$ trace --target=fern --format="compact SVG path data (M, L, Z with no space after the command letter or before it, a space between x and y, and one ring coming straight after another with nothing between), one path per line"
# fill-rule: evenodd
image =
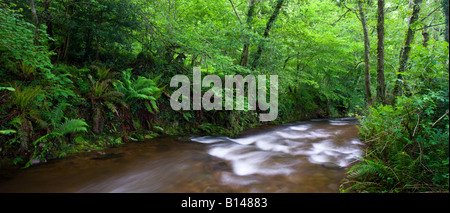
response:
M25 77L30 77L28 76L34 75L35 72L37 67L32 65L26 64L26 63L22 61L22 62L18 64L19 69L20 69Z
M17 86L15 86L13 96L13 104L16 105L21 112L24 114L31 105L32 100L37 97L41 91L40 87L27 87L23 89Z
M359 192L368 192L375 191L378 189L382 188L380 184L375 182L371 182L367 181L368 182L345 182L341 185L340 192L342 193L346 193L354 191ZM341 187L346 184L350 184L350 186L346 188Z
M70 119L63 123L59 123L55 125L53 131L39 138L31 144L35 146L33 154L30 159L26 164L25 167L32 165L32 160L35 159L44 158L51 150L54 145L53 141L57 139L61 143L63 142L62 139L63 136L70 133L81 132L87 132L87 128L88 124L84 121L79 119ZM57 111L61 111L61 107L56 107L58 108L54 110L54 114L58 114Z
M109 102L105 102L104 105L105 103L105 107L106 105L108 109L111 109L109 110L117 115L119 114L117 109L115 105L113 103Z
M61 121L64 117L64 109L68 106L70 106L71 105L63 102L61 103L59 103L53 111L51 117L51 122L54 127L59 123L61 122Z
M394 170L388 166L382 161L376 158L372 160L370 159L364 159L365 164L360 164L359 172L363 175L376 175L381 178L394 177L398 180L400 180Z
M131 79L131 69L128 69L122 72L122 79L115 84L116 90L124 94L126 102L130 105L134 104L139 101L143 103L148 112L153 113L154 111L158 112L159 110L157 106L156 101L162 94L162 88L158 88L156 82L161 76L156 77L155 80L149 79L139 75L136 79Z
M355 165L347 172L347 178L350 180L346 182L351 185L344 190L344 192L358 189L359 190L366 190L370 191L372 190L377 191L388 188L395 182L400 182L402 181L394 170L378 158L373 157L371 158L366 158L361 160L363 161ZM374 189L368 189L372 187Z
M112 72L112 67L108 68L106 66L102 66L100 67L95 65L91 65L91 68L93 68L97 71L96 74L96 75L99 80L113 79L120 73L114 72Z
M66 122L62 124L57 128L56 132L62 135L69 134L67 133L83 132L87 132L87 128L88 124L84 121L79 119L70 119L72 120L67 120Z

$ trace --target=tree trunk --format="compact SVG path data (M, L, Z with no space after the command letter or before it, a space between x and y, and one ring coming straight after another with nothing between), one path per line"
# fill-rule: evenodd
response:
M423 31L422 29L423 43L422 45L426 48L428 46L429 36L428 30L428 26L424 26Z
M33 23L35 26L36 27L35 32L35 44L39 44L39 22L37 14L35 7L35 5L34 0L30 0L30 7L32 15Z
M53 31L53 27L52 18L49 10L50 6L51 0L44 0L44 15L45 23L47 27L46 31L49 36L49 37L53 38L54 36ZM54 48L54 41L52 40L47 41L49 42L50 50L53 50Z
M359 14L361 22L363 28L364 40L364 52L365 72L365 88L367 101L368 105L372 105L372 96L370 82L370 45L369 36L365 14L363 10L363 3L362 1L358 1Z
M84 50L85 52L83 57L86 61L87 58L88 60L91 55L92 51L91 45L92 43L92 29L87 29L85 33L85 46Z
M268 37L269 35L270 30L274 23L277 17L284 2L284 0L278 0L273 13L269 19L268 21L263 35L264 39ZM262 50L264 43L263 41L258 47L258 49L254 60L253 61L252 65L252 69L255 69L260 58L262 53Z
M63 60L66 64L68 62L68 58L67 58L69 46L70 44L70 36L69 33L66 37L64 45L65 45L64 50Z
M377 40L378 38L377 45L377 100L379 103L386 104L385 87L384 65L384 35L385 37L384 28L384 9L385 1L383 0L378 0L378 7L377 28Z
M99 59L99 49L100 47L99 43L99 39L97 35L96 40L96 50L95 61L97 61L98 63Z
M397 72L397 80L395 83L393 93L393 98L391 101L393 105L395 101L395 96L398 96L402 94L402 86L403 74L406 70L407 63L409 59L409 54L411 50L411 43L412 43L414 39L414 35L415 31L414 32L411 28L416 21L418 20L418 16L420 11L420 5L422 2L422 0L414 0L413 11L408 23L408 27L406 37L402 48L400 53L399 64L399 68Z
M65 38L63 43L59 46L60 52L58 53L57 60L59 62L61 58L66 64L67 62L67 53L69 46L70 39L70 35L67 25L68 20L69 16L69 0L67 0L65 3L64 7L65 9L65 15L63 25L63 34Z
M95 134L99 134L102 133L103 130L101 110L100 106L92 106L94 107L93 112L93 131Z
M443 12L445 17L445 28L444 37L445 41L449 42L449 0L443 0L442 3Z
M31 123L27 118L23 117L20 118L22 124L21 125L19 128L20 138L21 143L20 144L19 153L23 155L26 155L29 150L29 146L28 146L32 140L32 127Z
M444 37L445 41L449 42L449 0L444 0L441 2L443 9L443 11L445 19L445 28ZM445 63L446 65L447 63L447 71L449 70L448 65L448 61L446 58Z
M246 21L248 30L251 30L252 28L251 24L252 24L254 10L255 8L255 0L250 0L249 3L249 7L247 15L247 19ZM239 64L244 67L248 66L247 65L248 58L249 44L249 39L246 39L242 53L241 59Z

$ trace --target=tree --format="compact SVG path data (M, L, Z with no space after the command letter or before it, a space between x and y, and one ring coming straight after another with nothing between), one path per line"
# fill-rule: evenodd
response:
M16 11L8 8L0 8L0 51L2 52L2 56L12 59L13 62L28 67L34 67L35 70L48 71L52 66L49 55L51 55L46 45L48 38L43 29L39 29L34 25L23 20L23 16ZM36 37L36 34L39 30L38 37ZM35 42L37 38L39 42ZM21 68L19 71L23 71ZM7 69L2 70L6 71Z
M449 10L449 0L442 0L442 6L443 12L445 19L445 30L444 37L445 41L449 42Z
M365 72L364 76L365 76L364 82L366 94L366 97L368 105L372 105L373 103L371 89L370 78L370 47L369 32L368 32L366 16L364 10L363 2L364 1L360 0L358 1L358 5L359 19L360 19L363 30L364 42L364 54Z
M35 7L35 5L34 0L30 0L30 6L33 20L33 24L34 24L36 28L35 33L35 43L38 44L39 40L38 41L39 35L39 21Z
M275 7L273 12L268 21L265 28L263 36L264 39L267 39L269 35L269 33L277 18L281 8L284 2L284 0L278 0ZM260 57L261 57L262 51L264 45L264 41L262 41L259 45L257 50L256 55L252 63L252 64L251 68L254 69L256 68L258 62Z
M252 28L252 23L256 0L249 0L249 7L248 9L246 22L247 28L250 31ZM248 66L247 65L248 58L249 52L249 48L250 42L249 44L249 39L246 39L244 45L241 56L240 62L239 64L244 67Z
M376 88L377 94L377 100L379 103L386 104L385 100L386 98L386 94L384 70L384 13L385 0L378 0L377 17L377 90Z
M418 18L420 11L420 5L422 2L422 0L414 0L412 7L413 7L412 15L410 17L408 23L406 36L402 47L400 52L399 63L399 67L397 71L397 79L394 86L393 92L393 96L394 96L391 101L392 104L396 103L395 102L395 96L397 96L401 95L402 91L403 81L403 73L407 71L407 65L409 57L409 55L411 51L411 44L413 43L414 39L415 30L413 29L414 25L418 19Z

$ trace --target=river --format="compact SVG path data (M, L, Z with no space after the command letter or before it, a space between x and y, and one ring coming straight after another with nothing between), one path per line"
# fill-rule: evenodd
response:
M0 177L0 192L108 192L119 193L123 192L214 193L267 192L290 193L333 193L339 191L339 185L349 168L362 154L363 143L357 139L357 120L352 118L343 118L339 119L322 119L272 126L266 126L245 131L236 138L204 136L178 137L160 137L146 141L123 144L119 147L107 149L104 153L84 153L72 155L63 159L54 160L9 173Z

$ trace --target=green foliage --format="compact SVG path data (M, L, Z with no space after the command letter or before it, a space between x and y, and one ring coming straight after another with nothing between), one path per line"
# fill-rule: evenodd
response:
M444 27L445 16L433 10L442 6L440 1L422 4L419 20L413 27L417 33L402 81L404 95L396 98L396 105L376 105L366 109L363 65L364 49L360 19L350 10L357 6L355 1L284 1L275 22L269 23L279 0L255 1L253 5L246 0L218 1L178 0L126 1L115 0L35 1L39 24L35 27L28 1L13 0L6 2L0 0L0 156L10 158L19 164L36 159L46 159L64 156L68 153L98 149L153 137L158 133L173 135L184 134L235 135L247 128L260 125L257 111L248 110L246 96L243 111L233 110L197 110L178 112L171 110L168 96L176 89L167 87L172 77L178 74L192 76L192 67L201 66L204 76L210 74L218 75L223 80L225 75L279 75L279 88L278 123L321 117L353 116L363 113L366 117L361 119L360 136L367 144L368 154L350 170L341 191L382 192L448 191L448 78L448 44L443 37ZM408 8L408 1L395 0L386 5L385 24L385 64L386 92L390 94L397 79L398 57L411 12ZM376 32L369 34L372 90L376 89ZM370 30L376 25L377 16L375 4L367 3L364 8ZM430 39L425 47L419 34L428 25L436 25L428 31ZM224 90L213 92L223 97ZM243 56L247 56L247 63L242 62Z
M154 79L149 79L143 76L139 76L135 79L131 79L132 69L127 70L122 72L122 79L115 84L116 90L124 94L125 100L126 103L131 106L137 103L140 103L136 109L134 110L138 110L140 106L144 105L147 110L151 113L158 112L158 108L156 103L157 99L161 96L163 88L158 88L157 84L158 80L162 75L159 76Z
M37 30L35 26L23 20L21 15L16 12L19 12L4 6L0 1L0 52L9 56L19 63L20 68L19 69L26 77L33 73L38 68L43 71L48 72L52 66L49 55L51 55L46 44L48 40L47 34L45 32L45 26ZM35 43L36 32L39 36L37 39L40 44Z
M348 180L345 184L351 185L343 191L354 190L372 192L404 192L427 191L448 191L448 165L447 160L449 155L448 148L449 134L448 111L442 115L441 120L436 120L435 110L442 97L433 97L433 93L408 97L400 97L397 105L393 107L389 105L370 108L366 117L361 120L360 136L367 144L370 151L361 162L352 167L348 174ZM444 125L436 126L441 121ZM368 183L377 183L374 186ZM448 95L445 101L448 103Z
M72 120L67 120L67 121L59 125L57 129L56 128L56 133L63 135L70 133L77 132L87 132L87 131L86 127L88 126L87 123L82 120L78 119L70 119Z
M63 139L65 135L72 133L81 132L87 132L88 124L84 120L78 119L68 119L64 118L64 109L71 105L64 103L60 103L53 111L51 117L51 126L48 128L52 129L50 133L42 136L33 142L32 144L34 147L34 152L30 159L25 166L26 168L32 164L32 160L37 159L45 159L48 155L50 151L56 152L54 149L58 149L61 147L63 147L64 141Z
M0 130L0 134L8 135L10 134L14 134L18 131L12 130Z
M27 87L23 89L19 87L16 86L16 88L14 88L12 103L16 106L21 114L26 113L32 109L33 105L31 102L38 96L41 91L42 91L40 87Z
M94 81L91 75L87 75L91 83L89 96L90 96L92 111L93 129L94 133L98 134L103 132L103 125L107 117L106 112L109 111L119 116L118 106L127 107L126 103L121 98L125 95L118 91L113 90L111 83L114 79L108 79L98 80Z
M205 134L210 135L228 135L223 127L214 125L210 123L201 123L203 124L199 125L199 129L201 129Z

